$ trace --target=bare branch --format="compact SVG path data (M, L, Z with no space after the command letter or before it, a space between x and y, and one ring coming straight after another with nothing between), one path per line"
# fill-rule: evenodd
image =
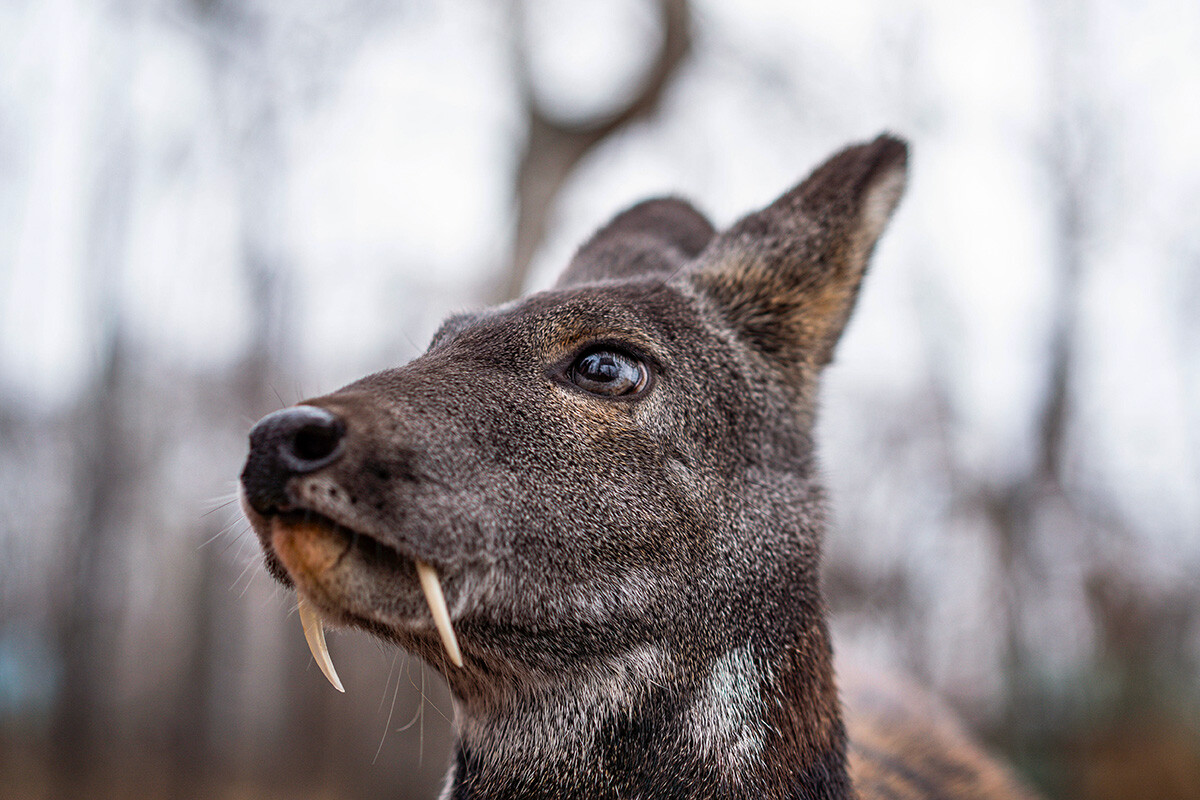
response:
M528 49L518 23L515 35L515 58L528 135L519 163L515 183L517 206L517 223L510 267L496 299L507 300L520 295L527 279L533 256L545 237L551 209L566 180L586 155L608 138L633 123L650 116L657 110L668 86L689 52L692 39L691 15L687 0L656 0L663 33L661 44L653 62L644 75L638 88L625 104L592 120L578 121L565 120L550 113L537 98L529 68Z

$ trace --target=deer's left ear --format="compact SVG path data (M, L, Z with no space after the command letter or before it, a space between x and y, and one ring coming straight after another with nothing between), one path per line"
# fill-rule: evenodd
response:
M686 277L714 302L736 333L796 380L828 363L854 304L869 258L903 192L906 180L907 144L885 134L870 143L849 147L830 158L804 181L764 209L745 217L713 240Z
M556 284L561 287L609 279L635 278L676 272L699 254L715 235L713 227L703 215L687 202L677 198L668 197L644 201L620 213L581 247Z

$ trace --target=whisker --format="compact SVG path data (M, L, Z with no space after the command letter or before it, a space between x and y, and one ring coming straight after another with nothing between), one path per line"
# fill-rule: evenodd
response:
M422 352L422 349L412 337L407 330L402 327L401 332L404 338L412 348L414 353L418 354Z
M245 586L239 594L239 599L243 597L249 590L261 573L262 572L256 570L251 572Z
M232 584L229 586L227 591L232 592L236 589L237 586L256 564L253 562L248 562ZM239 597L245 594L245 588L239 596ZM247 582L247 589L249 585L249 582Z
M381 711L386 698L387 691L394 673L399 650L393 656L392 662L386 679L384 688L381 697L380 703L377 709L377 714ZM397 675L397 682L399 677L398 675Z
M219 530L206 540L196 547L197 550L202 550L226 533L229 528L227 525L226 527Z
M229 492L220 494L205 501L204 504L213 506L213 510L224 507L230 503L236 501L238 497L238 491L235 489Z
M222 536L226 535L241 523L247 523L245 527L234 536L235 541L249 531L250 527L246 520L242 518L235 518L222 527L212 536L199 545L195 549L200 550L206 547Z
M398 695L398 691L400 683L399 677L397 674L396 685L393 693L393 697L379 745L371 763L375 764L381 751L389 729ZM388 680L390 683L392 671L395 669L396 657L394 655L391 668L389 669ZM384 691L380 707L381 709L383 701L386 697L387 683L385 683Z
M216 512L226 508L237 502L237 497L224 502L217 506L208 510L201 515L202 519Z
M412 719L405 725L395 730L397 734L405 731L412 727L417 722L421 715L421 708L419 703ZM411 679L411 660L406 656L404 661L406 674L409 676L410 682L415 688L415 684ZM399 681L399 675L397 675L397 681Z

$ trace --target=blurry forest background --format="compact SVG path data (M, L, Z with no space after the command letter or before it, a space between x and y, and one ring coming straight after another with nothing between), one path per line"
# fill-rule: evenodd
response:
M1 0L0 30L0 794L13 798L432 798L446 765L450 704L434 673L353 633L332 638L348 695L334 693L307 655L291 595L274 586L231 499L250 424L262 414L418 354L443 314L546 285L577 244L614 211L655 192L687 195L722 225L776 197L834 149L890 129L912 141L912 180L823 391L822 451L838 519L825 564L839 648L908 671L941 691L981 734L1051 798L1196 798L1200 777L1200 7L1192 0L1070 2L581 0Z

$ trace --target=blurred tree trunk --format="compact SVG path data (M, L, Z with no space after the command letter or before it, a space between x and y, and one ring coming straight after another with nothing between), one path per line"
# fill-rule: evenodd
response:
M1026 733L1044 723L1042 686L1032 679L1038 658L1031 648L1044 643L1030 641L1026 615L1044 601L1044 592L1062 591L1061 576L1070 570L1057 569L1053 561L1076 562L1098 523L1094 508L1100 498L1088 498L1089 509L1073 495L1068 476L1071 428L1075 413L1072 391L1079 355L1079 301L1085 272L1087 238L1094 225L1094 201L1103 167L1099 122L1085 103L1081 77L1068 69L1080 59L1080 42L1075 39L1085 20L1075 11L1048 10L1045 27L1049 69L1045 79L1053 100L1046 126L1035 141L1033 160L1044 177L1043 184L1052 194L1049 202L1051 241L1046 335L1040 355L1039 394L1031 408L1023 470L1010 475L973 474L958 459L950 443L953 418L951 395L957 377L942 373L942 343L930 343L934 402L946 473L954 489L958 514L985 524L998 559L996 581L1003 624L1003 673L1006 692L1004 734L1012 741L1030 741ZM1109 515L1102 524L1119 528L1115 515Z
M280 216L286 206L282 183L285 167L280 157L284 150L283 136L267 86L259 86L261 106L251 110L254 132L245 142L241 179L242 205L242 263L254 317L251 339L239 368L240 399L246 418L253 419L298 397L282 398L277 388L292 383L288 376L294 374L282 360L282 353L295 351L290 313L294 306L290 296ZM331 755L325 746L325 737L331 728L329 703L312 701L311 658L297 622L288 640L285 630L285 655L281 669L282 704L278 711L283 741L273 742L267 750L275 763L277 779L285 786L312 788L326 778ZM217 602L211 593L228 591L229 582L215 581L210 585L209 604ZM242 647L254 647L252 642L243 642Z
M1039 602L1022 587L1045 585L1053 568L1037 545L1036 538L1047 533L1044 521L1053 513L1059 513L1051 542L1043 544L1064 559L1075 559L1102 515L1107 517L1106 526L1116 525L1115 517L1093 507L1090 511L1076 501L1067 480L1070 428L1074 414L1072 387L1078 359L1078 309L1085 264L1085 249L1102 167L1101 125L1086 103L1086 79L1078 73L1082 50L1081 33L1085 22L1078 9L1068 8L1050 12L1047 47L1050 52L1048 83L1054 99L1051 119L1035 155L1051 190L1052 272L1049 318L1041 392L1033 417L1033 450L1029 470L1001 488L981 491L982 505L996 535L1007 598L1006 669L1009 697L1006 726L1011 734L1046 726L1039 689L1030 676L1035 665L1024 632L1023 616ZM1096 506L1098 498L1089 498L1089 505Z
M94 196L88 246L95 277L89 295L98 319L95 347L101 357L98 372L74 420L76 449L72 496L79 499L72 527L64 538L65 561L60 581L65 597L59 616L57 637L63 672L51 732L56 765L56 796L76 799L102 752L99 745L111 741L114 732L103 708L111 687L124 583L122 568L124 501L140 470L129 437L130 378L117 289L127 248L133 149L126 104L114 99L107 111L117 117L107 132L113 136L103 161Z
M240 259L249 302L250 337L230 383L241 418L252 421L284 402L276 388L289 384L288 371L280 359L291 333L285 249L282 218L287 205L283 187L285 146L279 112L280 86L267 55L273 23L254 9L224 0L189 0L199 25L207 32L208 62L224 140L238 168ZM191 617L194 634L187 663L196 683L181 700L196 724L205 727L190 738L185 732L177 746L181 781L188 781L187 739L201 737L213 763L230 754L237 763L220 765L222 773L231 768L253 771L249 779L296 787L318 785L325 755L318 741L303 733L326 730L327 706L313 703L304 690L309 659L297 626L296 643L281 664L262 668L281 671L267 683L279 687L278 701L266 706L274 720L255 719L253 728L271 735L231 742L224 734L245 735L244 730L220 731L201 709L217 698L236 707L248 685L261 685L261 676L242 676L252 683L243 685L233 673L237 664L254 663L245 653L262 647L245 628L233 629L219 625L229 614L226 600L240 568L222 555L222 548L212 544L201 552L203 577L195 593Z
M204 528L204 545L199 548L200 569L192 592L189 636L181 637L186 643L184 670L174 700L175 705L169 724L170 734L169 751L173 766L171 778L171 797L200 799L211 796L212 786L203 779L215 773L224 774L226 765L222 763L214 743L216 732L213 717L213 688L220 679L215 666L221 638L218 633L226 627L220 621L225 618L216 586L227 587L229 581L223 580L221 552L217 542L220 532L219 523L211 522Z
M516 0L514 4L514 45L517 76L527 134L514 179L517 219L510 264L495 300L501 302L521 295L528 278L532 260L545 237L555 202L565 183L584 158L601 144L634 123L650 118L657 110L668 87L684 63L692 42L692 17L687 0L654 0L660 20L662 39L655 57L632 96L620 107L591 120L579 121L566 120L556 116L539 101L530 68L529 47L523 24L524 3Z

